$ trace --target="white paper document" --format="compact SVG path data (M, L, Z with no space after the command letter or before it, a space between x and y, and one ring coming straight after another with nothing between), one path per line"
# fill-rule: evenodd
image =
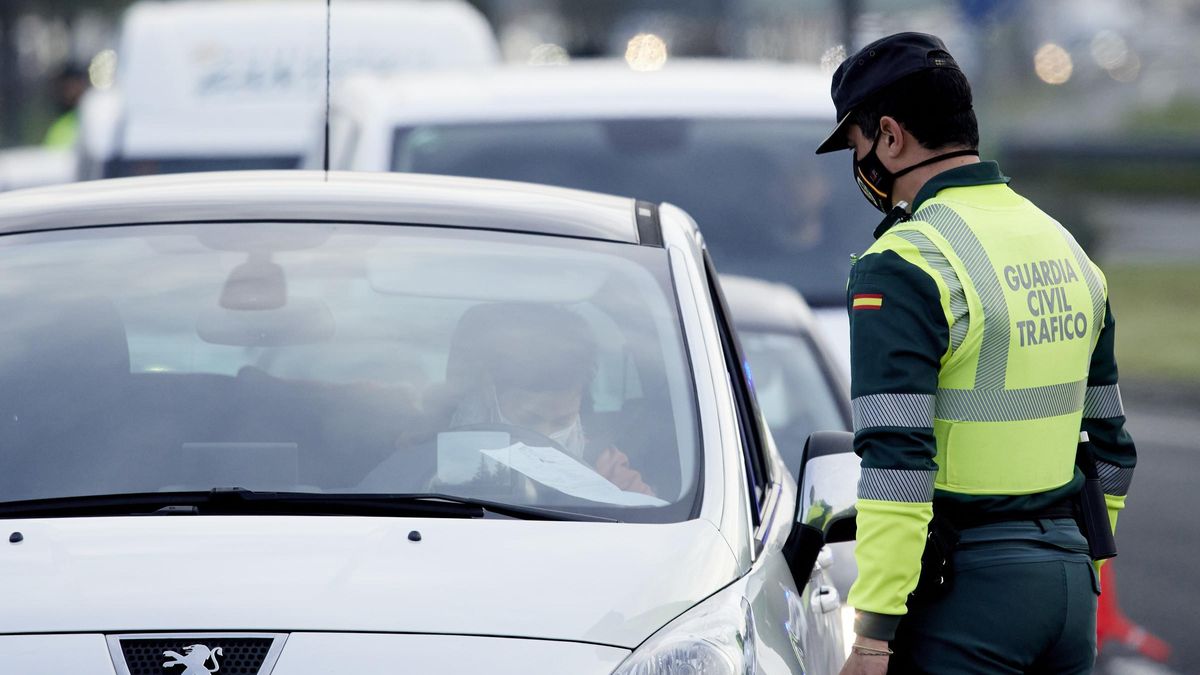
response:
M662 506L670 503L659 498L639 493L624 491L595 471L566 454L554 448L529 446L519 442L511 446L496 450L481 450L482 454L520 473L537 482L569 495L597 502L628 506Z
M511 438L508 433L495 431L452 431L440 433L437 438L437 480L444 485L463 485L476 479L487 467L483 464L484 458L481 454L481 448L504 448L511 444Z

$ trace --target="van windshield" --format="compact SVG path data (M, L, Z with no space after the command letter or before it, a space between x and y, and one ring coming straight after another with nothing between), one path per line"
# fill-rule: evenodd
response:
M864 251L871 242L871 227L878 219L849 179L850 159L845 153L817 156L812 152L828 131L828 124L804 120L666 119L580 120L432 125L400 128L395 135L392 170L528 181L622 195L680 206L696 219L721 271L786 283L798 288L812 306L843 305L850 254Z
M664 250L629 245L522 234L367 225L238 223L123 227L0 236L0 308L6 318L0 329L0 502L128 493L202 491L218 488L321 494L441 494L637 521L681 521L691 513L699 472L696 406Z
M196 157L180 158L154 157L113 159L104 163L102 178L115 178L149 175L217 171L254 170L288 170L298 168L302 159L298 156L248 156L246 157Z

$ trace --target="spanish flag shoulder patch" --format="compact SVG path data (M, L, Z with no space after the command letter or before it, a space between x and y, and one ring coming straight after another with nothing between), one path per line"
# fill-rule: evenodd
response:
M878 310L882 308L883 298L883 294L854 294L852 300L852 310Z

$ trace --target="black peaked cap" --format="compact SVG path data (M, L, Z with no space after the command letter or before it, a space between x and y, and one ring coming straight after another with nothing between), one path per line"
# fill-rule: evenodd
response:
M842 62L833 74L831 92L838 122L830 135L815 151L820 154L847 148L844 138L850 115L856 107L874 93L907 76L920 71L941 68L961 70L939 37L923 33L905 32L887 36L869 44Z

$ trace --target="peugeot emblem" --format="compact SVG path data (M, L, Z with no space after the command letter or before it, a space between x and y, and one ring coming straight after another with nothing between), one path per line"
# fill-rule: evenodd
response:
M184 655L172 650L163 651L163 656L171 660L164 662L162 667L169 668L181 665L185 667L183 671L171 671L177 675L211 675L218 672L220 667L216 657L223 656L222 647L211 648L202 644L194 644L183 647Z

